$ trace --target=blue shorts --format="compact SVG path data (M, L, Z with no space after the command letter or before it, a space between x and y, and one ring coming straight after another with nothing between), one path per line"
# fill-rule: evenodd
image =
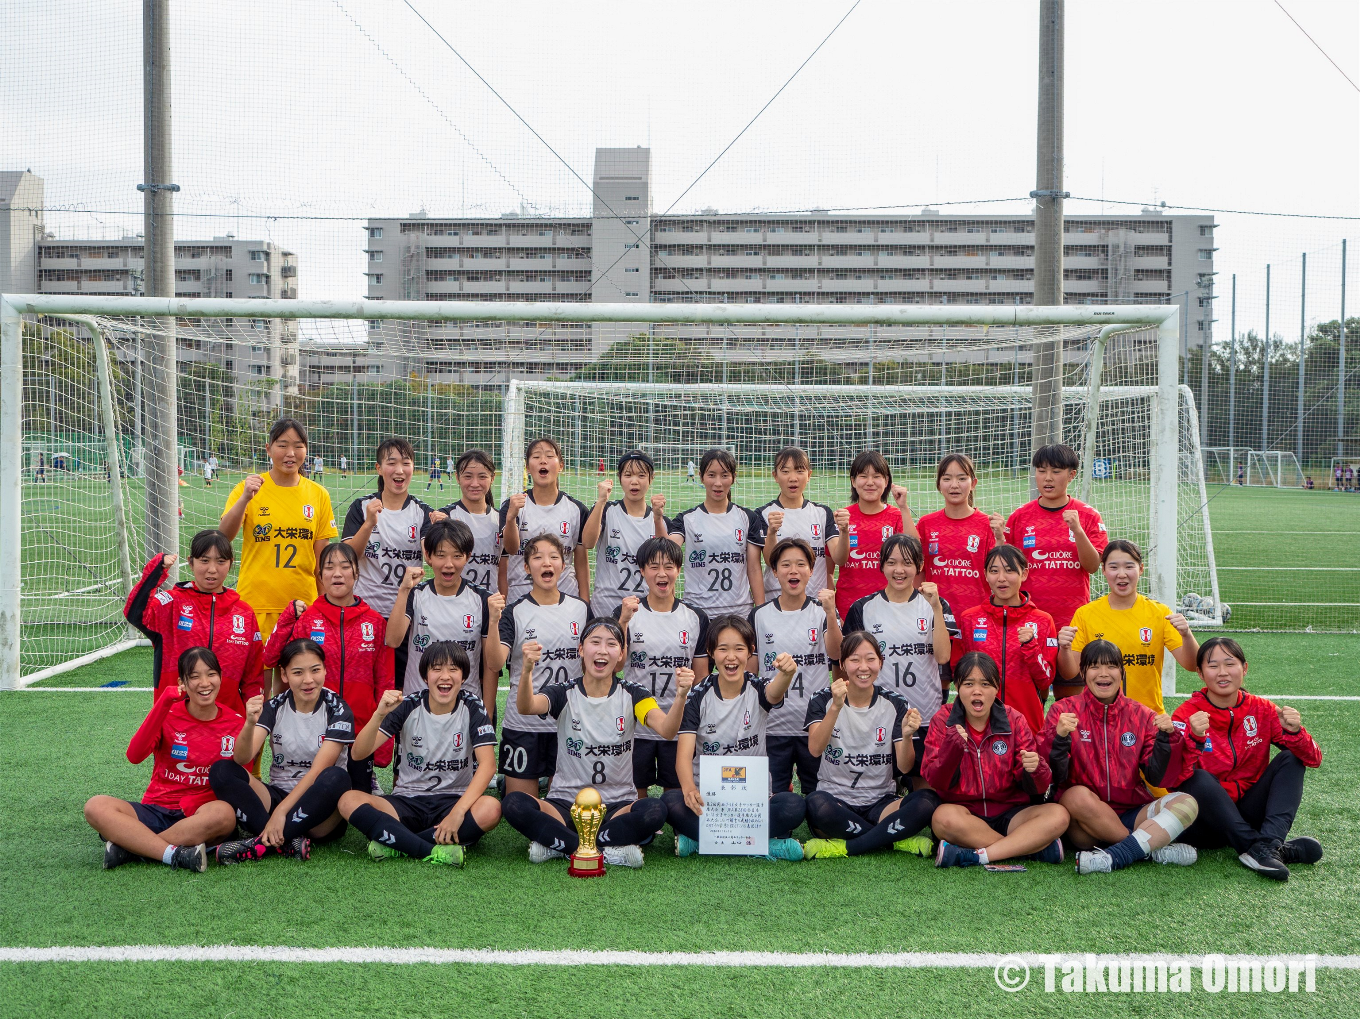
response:
M1136 827L1138 813L1143 809L1142 805L1119 813L1119 817L1120 821L1131 834Z
M168 808L159 805L133 801L128 801L135 811L138 820L155 834L159 834L180 821L185 819L186 815L178 809Z

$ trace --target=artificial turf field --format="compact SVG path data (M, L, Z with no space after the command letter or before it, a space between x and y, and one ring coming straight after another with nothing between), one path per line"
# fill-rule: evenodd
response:
M0 962L0 1015L508 1016L608 1015L785 1016L826 1013L873 1015L1360 1015L1360 961L1318 971L1316 994L1211 994L1198 988L1189 994L1088 995L1045 994L1039 976L1016 995L997 990L990 965L967 960L978 953L1303 953L1360 958L1357 900L1360 685L1351 663L1360 655L1360 635L1245 632L1250 689L1294 703L1325 752L1322 768L1310 774L1296 830L1323 840L1325 860L1279 885L1248 873L1228 851L1206 852L1192 869L1145 864L1115 875L1078 878L1069 866L1030 865L1026 874L935 870L929 862L895 852L862 859L775 864L739 859L676 859L669 830L657 838L641 871L615 869L600 881L572 881L561 862L531 866L523 839L503 824L472 850L462 871L405 861L373 864L355 832L302 864L280 860L192 875L144 864L100 871L101 844L80 818L81 803L96 791L138 798L150 767L128 765L123 749L148 706L149 663L149 651L137 650L0 698L0 946L264 946L500 950L550 953L529 963L469 962L406 965L255 960L235 962ZM1343 563L1360 525L1360 500L1336 494L1228 490L1211 503L1222 563L1260 564L1268 534L1227 532L1287 532L1318 565ZM562 950L680 953L957 953L934 967L890 968L856 965L562 965ZM215 515L229 489L195 484L185 494L187 531ZM339 513L367 479L326 477ZM1323 600L1314 590L1271 589L1282 600ZM1193 677L1181 672L1178 690L1191 690Z

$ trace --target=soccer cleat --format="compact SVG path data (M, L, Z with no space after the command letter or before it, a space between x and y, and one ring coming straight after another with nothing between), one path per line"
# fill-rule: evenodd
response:
M138 858L136 855L111 841L106 841L103 862L103 869L107 870L115 868Z
M205 844L200 844L193 846L178 846L174 849L170 865L172 869L185 869L201 873L207 870L207 853Z
M776 861L798 862L806 858L803 847L795 838L771 838L768 842L767 860Z
M1030 854L1029 858L1041 862L1056 864L1062 863L1064 859L1064 852L1062 846L1061 839L1057 839L1036 853Z
M529 859L533 863L542 863L551 860L564 858L566 854L560 851L549 848L535 841L531 841L528 850Z
M1258 840L1246 852L1239 854L1239 861L1245 866L1266 877L1282 881L1288 880L1290 873L1280 856L1280 845L1270 840Z
M1313 864L1321 860L1323 853L1323 848L1318 840L1311 837L1303 836L1284 842L1279 848L1279 855L1284 864Z
M367 852L371 859L377 862L381 862L385 860L399 857L403 855L397 850L381 843L372 840L368 842Z
M941 868L957 866L961 867L978 865L980 862L975 851L949 843L942 839L938 844L935 857L935 864L937 868Z
M847 857L846 844L844 839L811 838L802 846L804 859L823 859Z
M622 846L607 846L602 851L605 863L612 866L620 866L635 869L641 868L644 863L644 855L640 847L636 845L626 845Z
M219 865L228 865L261 860L268 852L268 847L256 837L245 839L228 841L220 844L215 851L216 861Z
M431 864L442 864L462 868L464 861L464 847L455 844L443 845L437 844L423 862Z
M1102 849L1091 850L1076 853L1076 874L1083 875L1097 873L1110 873L1113 869L1113 862L1111 854Z
M1171 864L1183 866L1190 866L1197 862L1198 855L1195 847L1185 843L1173 843L1149 853L1149 858L1158 864Z
M675 854L679 857L686 857L694 855L698 852L699 847L697 841L677 832L675 842Z
M311 840L306 837L300 836L287 841L278 851L281 855L305 861L310 858Z
M908 853L929 859L933 851L933 843L929 836L918 835L897 841L893 845L894 850Z

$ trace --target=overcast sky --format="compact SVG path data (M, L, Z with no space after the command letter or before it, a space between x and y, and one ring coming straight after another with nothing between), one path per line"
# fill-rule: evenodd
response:
M361 220L370 214L495 215L520 208L555 213L588 213L591 166L595 146L652 145L655 212L715 207L724 212L937 204L944 211L1025 212L1035 180L1038 3L1028 0L953 2L864 0L732 149L690 189L690 185L818 45L854 2L794 3L412 3L536 132L540 141L401 0L251 0L206 4L172 0L174 160L180 214L176 235L185 239L225 234L274 239L299 253L302 297L354 297L364 292ZM1360 95L1341 73L1360 84L1360 4L1346 0L1282 0L1286 8L1341 67L1336 70L1273 0L1074 0L1067 5L1066 188L1076 197L1214 208L1360 216ZM141 229L141 4L135 0L11 0L0 6L0 79L8 129L0 134L0 169L29 169L45 178L49 228L62 236L116 236ZM1335 318L1340 239L1360 237L1357 221L1219 215L1219 294L1240 273L1239 325L1253 324L1264 263L1274 262L1276 314L1298 321L1298 254L1309 251L1309 318ZM1360 314L1360 250L1349 251L1350 307ZM946 208L940 203L1015 198L1008 204ZM1101 203L1071 201L1068 215L1102 210ZM1226 338L1227 300L1220 305L1218 336Z

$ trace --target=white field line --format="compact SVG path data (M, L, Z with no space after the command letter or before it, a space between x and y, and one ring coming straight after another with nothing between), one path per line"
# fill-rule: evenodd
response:
M235 962L406 965L580 966L584 965L637 967L670 966L761 968L993 969L1003 962L1021 961L1040 967L1048 960L1087 958L1076 953L1067 955L930 952L875 953L680 952L460 949L368 947L307 948L282 946L218 945L214 946L130 945L116 946L0 947L0 963L189 962ZM1360 970L1360 955L1275 956L1228 955L1226 962L1312 961L1319 970ZM1132 955L1098 955L1089 957L1099 961L1187 962L1199 967L1203 956L1152 953Z

